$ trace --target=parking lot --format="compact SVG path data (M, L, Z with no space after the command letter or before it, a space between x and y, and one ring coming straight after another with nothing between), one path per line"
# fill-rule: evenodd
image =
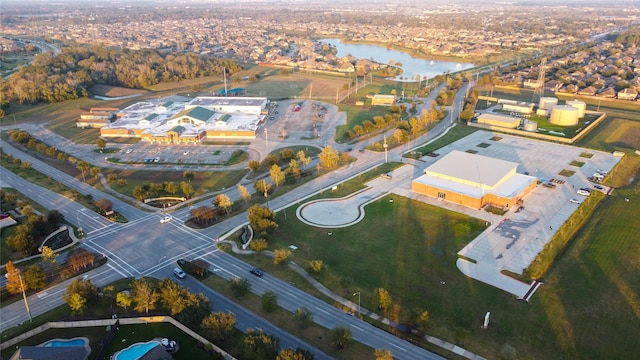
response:
M501 274L502 269L521 274L550 240L555 233L579 207L586 196L577 194L581 188L608 193L613 190L589 180L596 173L609 173L620 159L609 153L478 130L470 135L438 150L439 157L435 158L425 156L415 163L419 168L421 173L427 167L452 150L469 151L485 156L514 162L518 164L517 172L537 177L541 184L550 184L554 186L539 186L524 198L523 205L510 210L502 217L490 215L482 210L466 208L420 195L419 200L424 201L490 221L492 226L457 253L476 262L459 259L458 266L462 272L471 277L507 291L521 298L530 289L530 284L525 284ZM403 184L404 189L395 191L406 193L411 190Z

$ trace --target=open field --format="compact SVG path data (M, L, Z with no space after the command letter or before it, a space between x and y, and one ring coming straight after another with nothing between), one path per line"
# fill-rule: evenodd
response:
M388 289L398 309L425 308L431 313L428 334L456 343L487 358L510 358L533 359L566 357L586 359L619 358L634 358L640 343L635 331L640 315L640 246L636 238L640 228L636 215L640 209L640 189L637 179L640 159L627 149L639 146L640 140L633 135L640 125L620 119L608 119L583 141L585 146L608 151L626 149L628 154L606 180L606 184L618 187L611 196L605 197L592 216L577 233L544 278L544 284L528 304L519 302L503 292L462 276L455 266L454 259L462 241L448 235L463 227L450 218L438 214L441 209L421 210L421 205L396 196L389 196L365 207L366 217L362 222L346 229L332 229L329 237L327 230L302 225L291 217L280 221L280 229L270 242L271 249L296 245L292 260L306 268L309 260L322 259L326 266L318 278L326 285L348 299L353 292L362 291L362 306L377 311L372 292L377 286ZM485 311L491 311L491 324L488 330L480 330ZM254 261L250 256L247 260L269 268L270 258L257 257ZM439 242L432 232L441 230L447 232L446 241ZM396 320L399 312L392 312L389 317ZM438 151L434 143L427 151ZM439 280L446 280L446 285L440 285Z

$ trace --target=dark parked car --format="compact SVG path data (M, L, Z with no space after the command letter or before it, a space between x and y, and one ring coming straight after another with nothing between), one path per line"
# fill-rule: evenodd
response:
M598 190L604 190L604 187L599 185L594 185L594 188Z
M264 273L263 272L260 268L255 268L255 267L251 269L250 272L255 275L260 277L263 276Z

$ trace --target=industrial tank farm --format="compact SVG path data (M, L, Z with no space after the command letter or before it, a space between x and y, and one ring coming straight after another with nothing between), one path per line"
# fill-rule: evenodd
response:
M578 124L579 114L579 109L570 105L557 105L553 107L551 112L550 123L557 125L564 126L574 126Z
M578 111L578 118L583 118L585 115L586 107L586 103L582 101L578 100L569 100L571 101L566 101L566 105L568 105L574 107L579 110Z

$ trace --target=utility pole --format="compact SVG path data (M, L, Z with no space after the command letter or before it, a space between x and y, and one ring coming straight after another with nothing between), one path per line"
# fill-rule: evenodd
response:
M30 322L32 322L32 318L31 314L30 309L26 295L23 282L22 275L19 269L14 270L18 272L18 274L19 278L21 287L22 293L29 319Z

